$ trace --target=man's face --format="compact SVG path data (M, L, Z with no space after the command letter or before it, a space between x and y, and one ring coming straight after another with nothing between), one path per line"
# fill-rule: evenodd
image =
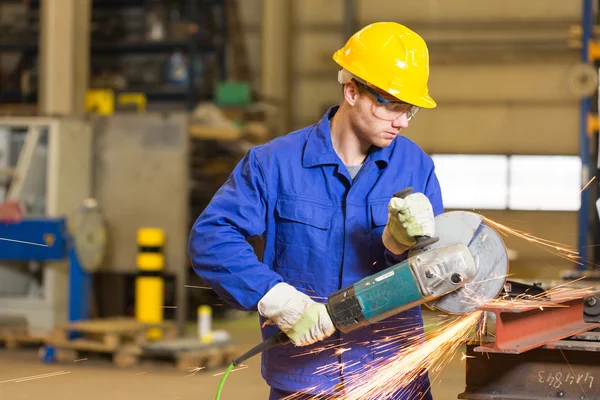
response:
M351 114L352 124L358 129L354 130L360 135L360 140L381 148L389 146L401 130L408 127L408 113L400 113L400 116L394 119L385 113L379 111L383 105L377 101L376 97L363 87L355 82L351 82L356 88L356 93L354 97L353 111ZM394 97L376 88L369 88L386 100L397 101Z

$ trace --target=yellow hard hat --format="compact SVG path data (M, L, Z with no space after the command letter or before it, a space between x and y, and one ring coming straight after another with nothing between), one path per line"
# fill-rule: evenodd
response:
M386 92L400 100L424 108L436 108L436 103L429 95L427 83L429 76L429 55L426 43L417 33L398 23L392 22L378 22L366 26L354 34L347 42L344 47L335 52L333 56L334 61L344 69L364 81Z

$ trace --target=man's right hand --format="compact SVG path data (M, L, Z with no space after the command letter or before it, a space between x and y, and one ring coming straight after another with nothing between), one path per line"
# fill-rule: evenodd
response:
M279 283L270 290L258 303L258 310L260 315L267 318L278 326L290 339L296 346L306 346L322 340L332 335L335 331L334 325L326 309L325 305L314 301L308 296L287 283Z

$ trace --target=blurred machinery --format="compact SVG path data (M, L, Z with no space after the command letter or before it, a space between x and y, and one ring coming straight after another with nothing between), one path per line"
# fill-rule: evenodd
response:
M20 223L0 226L0 257L3 261L0 265L0 313L23 317L30 329L46 331L69 319L79 319L89 316L89 274L97 268L103 258L106 236L102 217L96 203L89 199L91 192L92 130L90 124L82 120L65 118L1 118L0 123L0 169L2 176L0 200L16 200L24 207L26 218Z
M56 25L47 11L47 2L34 1L8 5L3 3L0 30L4 33L0 48L7 66L0 74L5 84L0 91L0 103L11 103L8 113L27 114L23 103L38 103L37 113L52 115L78 115L88 112L89 119L45 118L7 119L0 121L0 199L17 199L25 205L28 217L43 220L64 218L68 228L64 235L65 245L72 245L86 273L93 272L94 277L95 313L99 318L134 314L136 267L136 233L139 228L150 226L162 229L167 237L164 252L164 301L172 307L164 309L166 320L176 315L180 330L186 317L186 299L193 302L188 318L194 318L197 304L222 303L211 291L185 290L184 284L196 284L187 259L187 236L191 224L248 149L247 137L262 142L268 136L263 128L264 110L252 106L251 75L240 13L235 0L114 1L95 0L82 7L89 13L89 25L70 20L74 32L89 30L89 66L72 65L64 69L58 60L50 66L43 50L55 54L47 41L40 39L40 33L58 40L62 35L48 28ZM0 315L9 308L27 316L28 325L48 329L67 319L68 260L13 260L0 263ZM43 71L62 71L65 78L80 76L79 70L89 72L89 77L73 79L71 87L79 88L85 80L90 84L76 93L65 94L60 101L47 101L45 93L58 93L53 86L43 83L57 81ZM226 114L227 122L215 123L214 112L202 106L213 102ZM225 64L228 46L233 51L231 67ZM59 112L48 105L65 102ZM98 202L93 208L83 201L90 198ZM84 98L86 107L70 107ZM77 44L70 51L83 51ZM122 112L125 106L137 112Z
M227 30L224 0L174 0L170 1L144 0L125 1L95 0L91 2L90 35L90 89L111 89L120 92L142 92L152 104L162 109L185 108L192 109L197 101L210 98L214 92L214 82L226 79L226 44ZM0 103L11 102L35 103L39 100L41 65L38 38L41 28L41 1L0 3L5 18L0 18L0 32L2 36L0 52L17 54L11 68L0 72L3 83L0 93Z

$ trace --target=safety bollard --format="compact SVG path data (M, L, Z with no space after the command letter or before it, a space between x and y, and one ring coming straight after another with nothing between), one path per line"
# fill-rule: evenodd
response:
M135 310L136 320L143 323L155 324L159 324L163 322L164 301L164 281L162 273L164 269L165 259L163 254L165 241L165 234L163 230L159 228L140 228L137 233L137 242L138 246L137 263L138 273L136 278L135 291ZM162 338L162 330L159 328L152 328L148 330L147 338L150 340L158 340Z

